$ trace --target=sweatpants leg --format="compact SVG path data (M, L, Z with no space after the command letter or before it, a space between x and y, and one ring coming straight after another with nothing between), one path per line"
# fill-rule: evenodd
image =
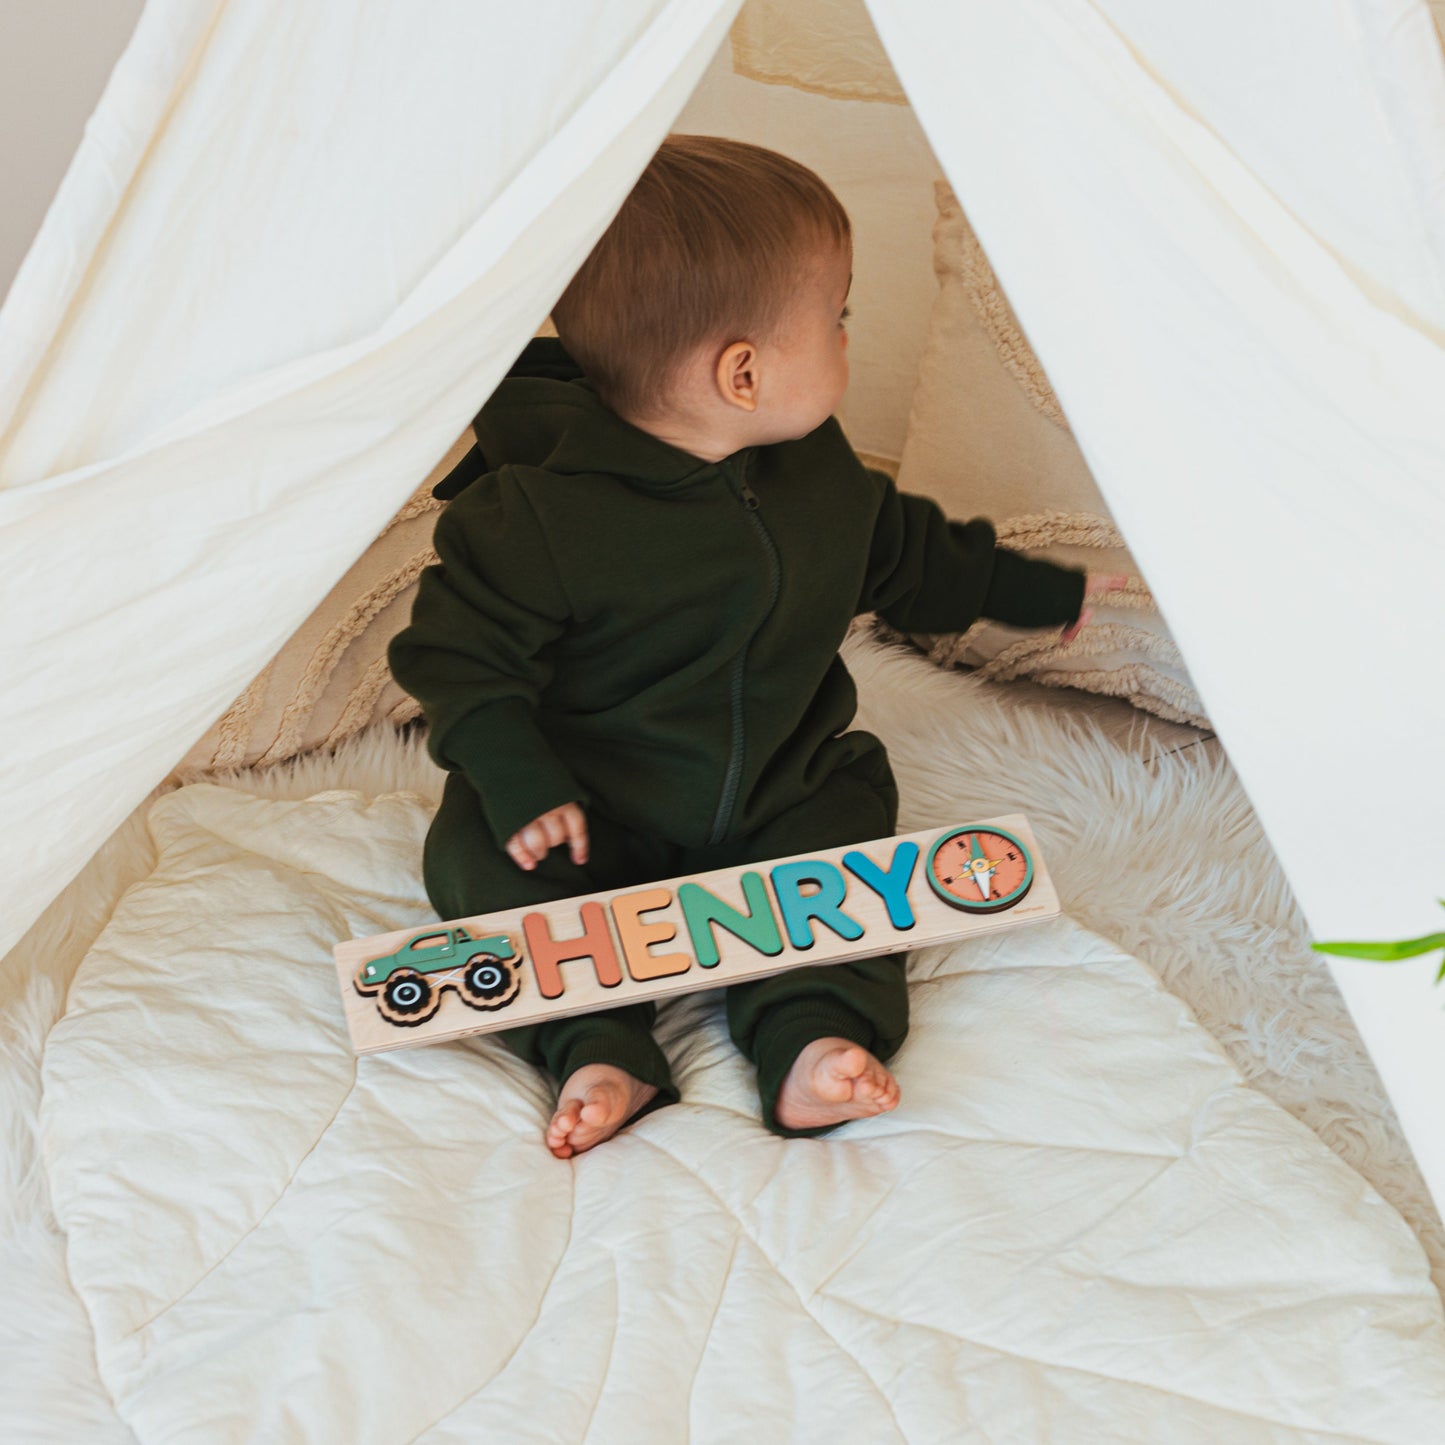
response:
M856 1042L883 1061L899 1049L909 1029L904 954L795 969L751 983L731 986L725 995L731 1036L742 1053L756 1064L763 1122L770 1131L788 1137L812 1137L839 1126L791 1130L777 1122L776 1107L782 1083L801 1050L814 1039L837 1036ZM834 773L814 797L783 814L745 840L745 856L735 861L756 861L842 846L894 834L898 796L882 745Z
M589 862L580 867L571 861L567 848L555 848L530 872L521 869L493 840L474 791L458 773L447 776L443 800L427 835L424 850L424 877L430 901L443 920L544 903L669 876L667 847L640 840L599 814L588 812ZM634 1117L679 1099L666 1058L650 1032L657 1008L646 1002L500 1031L496 1035L515 1055L549 1072L560 1084L585 1063L610 1063L658 1089L657 1096Z

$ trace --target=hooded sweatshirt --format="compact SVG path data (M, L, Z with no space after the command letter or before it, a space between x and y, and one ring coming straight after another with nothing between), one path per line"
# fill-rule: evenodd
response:
M434 533L440 563L422 574L410 624L390 645L392 674L423 706L432 758L471 784L498 845L551 808L573 801L685 848L719 843L753 831L815 793L833 770L880 746L870 734L846 731L856 712L856 691L838 650L854 616L874 611L903 631L958 632L982 615L1024 627L1063 626L1081 612L1085 574L999 549L990 522L950 522L930 499L900 493L886 474L863 467L834 418L800 439L741 450L717 462L704 461L629 424L604 405L556 339L534 340L473 422L478 444L434 492L449 500Z

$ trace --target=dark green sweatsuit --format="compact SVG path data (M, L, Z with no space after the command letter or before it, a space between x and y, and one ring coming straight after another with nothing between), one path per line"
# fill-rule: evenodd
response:
M474 422L478 446L435 491L450 500L435 529L440 564L423 573L411 621L389 649L393 675L423 705L432 757L451 774L424 852L425 885L440 917L453 918L886 836L894 831L897 799L883 746L869 733L850 730L857 694L837 651L853 617L874 611L904 630L958 632L982 615L1023 626L1063 626L1081 611L1084 575L996 548L988 521L949 522L931 500L899 493L886 475L863 467L833 419L805 437L706 462L631 426L605 407L556 340L533 341ZM757 1064L764 1120L779 1133L773 1109L785 1073L807 1041L837 1034L886 1059L907 1033L907 1002L901 956L797 970L728 989L728 1021L738 1047ZM505 1032L506 1043L562 1080L584 1062L614 1062L676 1100L667 1064L650 1033L650 1003ZM528 874L502 852L504 841L543 812L577 800L587 812L592 858L579 870L560 848Z

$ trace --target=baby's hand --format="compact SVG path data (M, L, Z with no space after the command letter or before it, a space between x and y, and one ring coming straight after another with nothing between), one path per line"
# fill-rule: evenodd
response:
M504 849L523 870L532 871L553 847L568 843L572 862L580 866L586 863L589 851L587 827L583 811L577 803L571 802L552 809L522 828L507 841Z
M1070 643L1093 618L1093 609L1087 603L1109 592L1123 589L1128 581L1128 576L1120 574L1090 574L1086 577L1085 603L1075 621L1064 628L1060 636L1060 642L1064 644Z

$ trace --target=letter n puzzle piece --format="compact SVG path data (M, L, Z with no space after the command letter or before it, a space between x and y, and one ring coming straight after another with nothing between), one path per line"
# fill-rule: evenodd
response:
M782 954L783 942L769 902L763 878L757 871L746 871L739 880L750 912L742 913L709 889L690 881L679 885L678 896L698 962L702 968L714 968L720 963L720 955L712 926L720 926L766 957Z

